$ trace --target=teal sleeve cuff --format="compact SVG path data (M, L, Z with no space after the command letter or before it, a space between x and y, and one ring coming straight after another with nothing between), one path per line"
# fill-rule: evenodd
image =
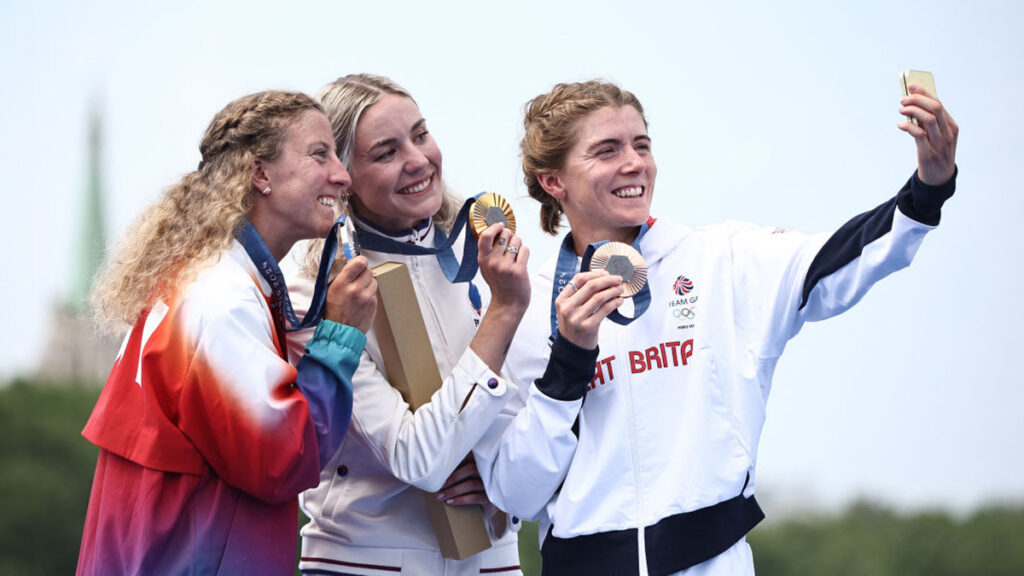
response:
M366 344L366 335L356 328L327 320L321 320L318 324L313 336L305 346L306 354L331 369L336 369L339 376L346 380L350 380L356 369Z

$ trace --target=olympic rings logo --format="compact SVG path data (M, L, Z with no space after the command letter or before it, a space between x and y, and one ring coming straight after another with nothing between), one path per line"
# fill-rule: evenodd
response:
M694 319L696 315L695 307L682 307L673 309L672 313L675 318L684 318L690 320Z

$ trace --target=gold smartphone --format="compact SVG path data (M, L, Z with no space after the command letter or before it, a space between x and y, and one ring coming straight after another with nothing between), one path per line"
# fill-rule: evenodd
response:
M903 96L909 96L909 91L908 86L912 83L919 85L929 92L932 96L937 98L937 94L933 74L927 71L907 70L900 74L899 78L901 90ZM914 124L919 124L915 118L908 117Z

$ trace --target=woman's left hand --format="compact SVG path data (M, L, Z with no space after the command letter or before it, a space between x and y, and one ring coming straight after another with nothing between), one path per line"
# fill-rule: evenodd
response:
M491 307L508 307L524 312L530 301L530 284L527 266L529 255L529 251L520 238L502 224L498 223L490 226L482 232L478 240L478 262L480 271L491 291Z
M495 373L500 373L518 326L529 305L531 288L527 267L529 251L518 237L502 223L495 223L483 231L478 240L478 262L480 272L490 289L491 299L469 348Z

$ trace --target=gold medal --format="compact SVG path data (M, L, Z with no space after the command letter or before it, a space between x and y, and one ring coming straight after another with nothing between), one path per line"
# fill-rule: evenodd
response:
M510 205L501 195L489 192L481 195L473 204L470 213L471 228L477 238L489 226L496 223L502 223L514 234L516 227L515 218Z
M628 244L617 242L607 242L595 250L590 262L590 270L605 269L612 275L623 277L623 298L629 298L638 293L647 283L647 266L640 253Z

